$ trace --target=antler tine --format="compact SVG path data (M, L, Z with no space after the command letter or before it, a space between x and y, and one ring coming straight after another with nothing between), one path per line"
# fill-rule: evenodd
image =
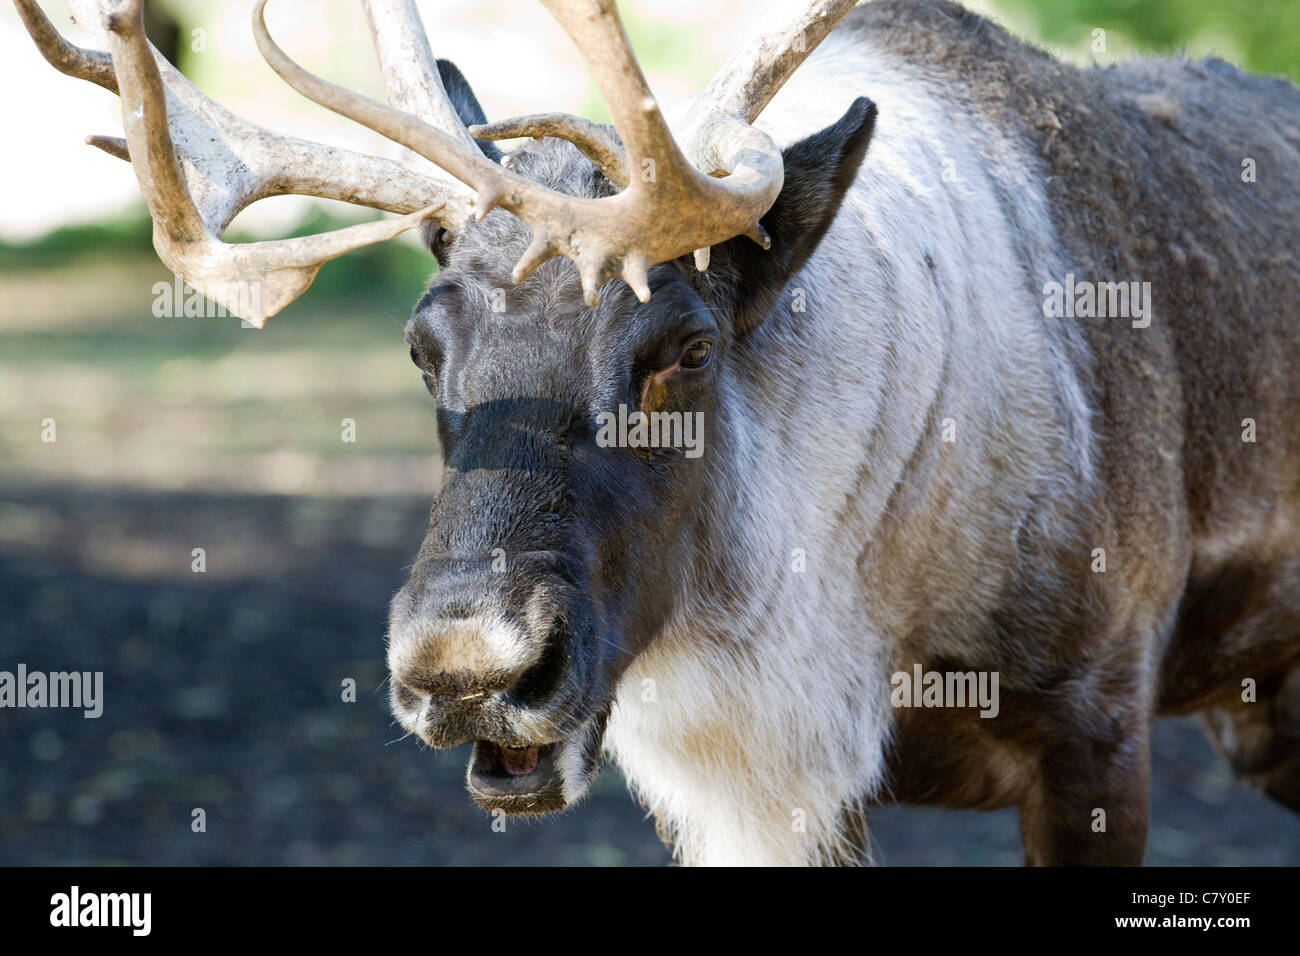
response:
M497 140L524 137L534 138L549 137L564 139L572 143L616 186L626 186L630 179L622 144L607 126L565 113L546 113L522 116L469 127L469 134L478 139Z
M710 83L698 98L697 103L715 112L741 117L746 123L752 123L796 69L855 5L858 0L813 0L800 5L775 3L758 25L750 39L733 52L719 69Z
M393 106L422 120L471 146L475 145L452 105L442 83L415 0L363 0L363 9L368 20L389 101Z
M685 164L630 46L613 0L540 0L543 5L574 43L591 72L623 143L628 169L640 169L646 159L674 176Z
M130 163L129 151L126 140L120 137L97 135L88 135L85 140L86 144L94 146L109 154Z
M681 129L682 140L694 165L706 173L726 172L748 140L752 124L789 77L852 8L858 0L814 0L802 5L775 3L760 21L752 36L729 57L687 111Z
M119 86L128 151L134 147L137 178L155 224L155 233L161 230L170 243L184 244L202 241L206 234L206 228L189 194L177 163L167 122L166 101L162 79L144 33L142 0L124 0L108 17L107 25L114 68L120 73Z
M100 51L83 49L71 43L61 36L34 0L14 0L20 17L45 59L61 73L92 82L115 93L118 89L111 58L108 54Z

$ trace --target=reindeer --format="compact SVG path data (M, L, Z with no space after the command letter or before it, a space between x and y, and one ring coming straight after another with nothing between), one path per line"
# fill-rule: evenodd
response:
M43 53L57 68L120 93L126 137L90 140L135 165L164 263L193 286L222 296L233 280L259 284L257 325L305 289L323 260L418 225L441 268L414 310L405 338L435 405L445 471L424 544L391 607L388 638L393 710L401 726L436 748L474 743L467 787L483 809L540 815L578 802L608 754L618 763L680 860L690 863L855 863L865 856L869 807L882 801L1018 811L1028 863L1133 864L1142 861L1148 824L1149 729L1155 716L1199 713L1240 776L1300 811L1300 198L1300 92L1286 81L1248 76L1219 61L1149 60L1106 69L1069 67L949 2L820 0L778 6L671 128L644 81L611 0L541 0L585 57L613 118L612 128L556 113L489 123L456 67L434 59L412 0L364 2L391 106L339 88L301 69L269 36L258 1L252 24L263 57L296 91L412 150L401 162L319 146L260 129L209 101L148 46L138 0L69 0L79 22L107 53L76 48L58 36L31 0L15 2ZM218 237L240 208L279 192L327 196L398 215L315 237L232 246ZM617 411L703 416L703 452L597 439ZM948 697L954 674L998 695L980 710ZM496 139L531 139L503 156Z

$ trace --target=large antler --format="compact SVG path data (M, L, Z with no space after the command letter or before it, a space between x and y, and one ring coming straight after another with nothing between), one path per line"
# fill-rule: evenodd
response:
M265 59L287 83L312 100L405 145L444 168L476 191L476 215L481 218L498 205L522 219L532 230L532 241L512 273L517 283L546 259L563 254L578 266L587 303L595 306L603 283L620 275L643 302L649 299L647 268L695 250L700 268L707 266L707 247L742 234L766 247L771 242L758 222L782 189L782 154L769 137L749 124L798 64L852 6L854 0L819 0L793 17L787 12L747 47L746 54L764 58L745 71L734 56L710 88L715 99L704 102L698 137L689 144L693 164L677 145L635 59L612 0L541 0L582 54L611 113L621 145L600 128L578 118L549 114L472 129L485 139L517 135L560 135L573 141L625 189L613 196L597 199L566 196L532 182L487 159L481 152L405 113L322 80L296 65L269 36L262 15L267 0L259 0L254 20L255 37Z
M771 139L750 124L793 70L853 5L854 0L817 0L793 13L781 8L747 46L730 58L691 111L684 151L674 140L630 48L613 0L541 0L585 58L610 110L617 136L591 122L558 113L527 117L473 128L479 138L553 135L574 141L622 191L602 199L572 198L525 179L486 157L460 122L442 86L414 0L363 0L392 107L330 84L300 68L271 40L264 23L265 0L258 0L253 19L254 36L269 65L302 95L381 133L432 163L405 164L281 136L239 119L204 96L149 45L143 27L142 0L67 0L81 25L108 53L74 47L58 35L33 0L14 1L45 58L62 71L120 92L126 140L93 136L87 141L132 162L155 223L154 244L167 267L232 312L246 307L246 285L255 284L260 302L245 318L258 325L307 288L322 263L360 245L386 239L433 215L454 232L472 208L480 219L498 205L526 222L533 239L512 273L518 283L543 261L562 254L578 266L587 303L595 305L604 282L621 275L643 302L649 298L647 268L695 250L697 266L706 268L708 247L741 234L769 245L760 223L784 182L781 153ZM217 238L238 212L259 198L286 193L321 196L406 214L400 218L297 239L228 246Z
M82 49L64 41L33 0L14 0L19 13L45 59L63 72L120 93L126 139L92 136L87 141L132 162L154 222L154 246L167 267L205 295L258 326L308 287L322 263L355 248L390 238L437 212L450 223L460 223L468 214L469 191L438 169L410 165L277 134L241 119L203 95L154 49L144 36L142 0L67 0L81 28L109 53ZM407 215L312 236L276 241L230 245L218 238L238 213L259 198L290 193L335 199ZM386 77L413 76L419 65L388 57ZM395 48L399 38L390 31L386 40ZM393 6L385 0L375 0L373 7Z

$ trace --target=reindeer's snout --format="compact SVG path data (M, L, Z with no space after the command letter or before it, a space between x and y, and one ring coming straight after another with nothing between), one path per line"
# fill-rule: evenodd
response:
M449 747L474 740L491 739L505 745L544 743L562 714L563 690L571 677L573 589L542 560L532 559L508 571L494 570L492 561L435 560L423 562L394 601L390 622L388 660L392 683L392 704L400 723L434 746Z
M424 698L437 708L454 709L458 704L510 691L542 656L537 638L495 614L475 614L465 617L440 617L420 622L397 639L389 650L393 677L404 693Z
M549 553L518 558L509 570L493 570L493 562L423 558L394 601L390 621L388 657L393 712L402 726L434 747L451 747L470 742L476 744L469 771L469 789L481 806L520 812L542 812L560 808L577 795L599 766L599 746L605 715L584 710L585 667L578 636L592 631L592 622L578 591Z

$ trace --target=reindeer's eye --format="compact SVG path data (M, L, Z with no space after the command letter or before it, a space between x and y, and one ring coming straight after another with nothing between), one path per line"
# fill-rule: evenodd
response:
M691 369L698 369L704 367L710 361L713 345L712 341L705 339L701 339L693 342L687 347L679 360L679 364L682 368Z
M434 373L427 367L419 351L416 346L411 345L410 350L410 356L412 361L422 374L422 379L426 387L430 394L434 394L435 379Z

